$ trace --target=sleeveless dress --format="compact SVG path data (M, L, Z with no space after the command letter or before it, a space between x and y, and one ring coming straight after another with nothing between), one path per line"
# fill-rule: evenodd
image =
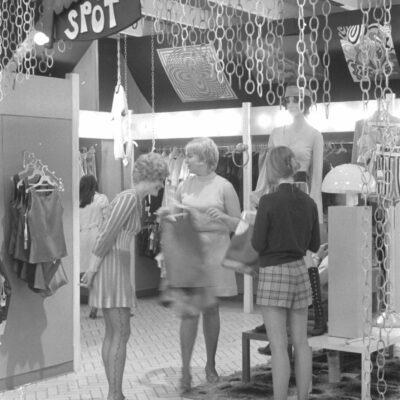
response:
M106 195L98 193L95 193L92 203L89 204L84 207L79 209L80 225L80 272L83 273L87 271L90 262L92 251L94 247L99 230L104 222L108 215L108 211L109 203Z
M224 202L224 185L232 185L229 181L222 177L216 174L206 176L190 176L182 183L177 192L177 198L183 205L197 209L201 213L199 218L197 227L200 231L205 247L204 251L206 255L205 267L215 295L218 297L234 296L238 294L235 273L221 266L230 242L230 233L224 224L209 220L205 213L208 208L216 208L226 213Z
M139 232L141 228L140 217L141 219L141 206L139 198L134 188L118 194L110 204L110 214L100 231L93 249L93 255L102 259L98 272L95 276L89 295L89 305L98 308L102 308L131 307L135 305L134 290L131 283L130 256L130 246L135 234Z

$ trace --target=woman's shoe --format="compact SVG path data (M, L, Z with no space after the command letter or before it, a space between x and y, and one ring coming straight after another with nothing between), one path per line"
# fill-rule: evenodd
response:
M97 317L97 308L95 308L93 307L90 312L89 317L89 318L94 319L98 318Z
M214 384L219 382L219 378L218 374L215 370L208 369L210 368L205 367L205 369L206 379L208 383Z
M187 393L191 391L191 384L192 378L190 374L184 375L182 373L182 376L180 382L180 393L183 394Z

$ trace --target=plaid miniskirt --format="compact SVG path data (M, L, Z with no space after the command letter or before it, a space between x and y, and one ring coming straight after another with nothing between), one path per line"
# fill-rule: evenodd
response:
M259 269L259 277L257 295L257 304L264 306L272 306L297 309L307 308L312 302L311 288L308 271L303 259L279 265L264 267Z

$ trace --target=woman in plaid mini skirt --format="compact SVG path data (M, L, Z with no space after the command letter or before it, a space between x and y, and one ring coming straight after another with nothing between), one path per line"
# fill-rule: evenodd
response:
M289 329L295 356L295 374L298 400L306 400L311 379L312 356L307 337L308 306L312 303L310 279L307 268L303 260L307 250L315 252L319 249L320 243L318 213L316 203L305 193L295 187L293 177L297 170L298 164L293 153L288 147L280 146L271 149L267 157L267 179L269 187L275 186L275 190L261 197L255 221L252 245L259 254L260 263L257 302L262 308L263 317L271 347L274 400L287 400L290 372L290 363L287 350Z

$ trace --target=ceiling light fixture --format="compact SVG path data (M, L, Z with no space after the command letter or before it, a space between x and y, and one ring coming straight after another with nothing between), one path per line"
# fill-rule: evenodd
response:
M42 46L48 43L49 43L49 38L46 34L40 31L36 31L34 34L33 38L35 43L40 46Z

